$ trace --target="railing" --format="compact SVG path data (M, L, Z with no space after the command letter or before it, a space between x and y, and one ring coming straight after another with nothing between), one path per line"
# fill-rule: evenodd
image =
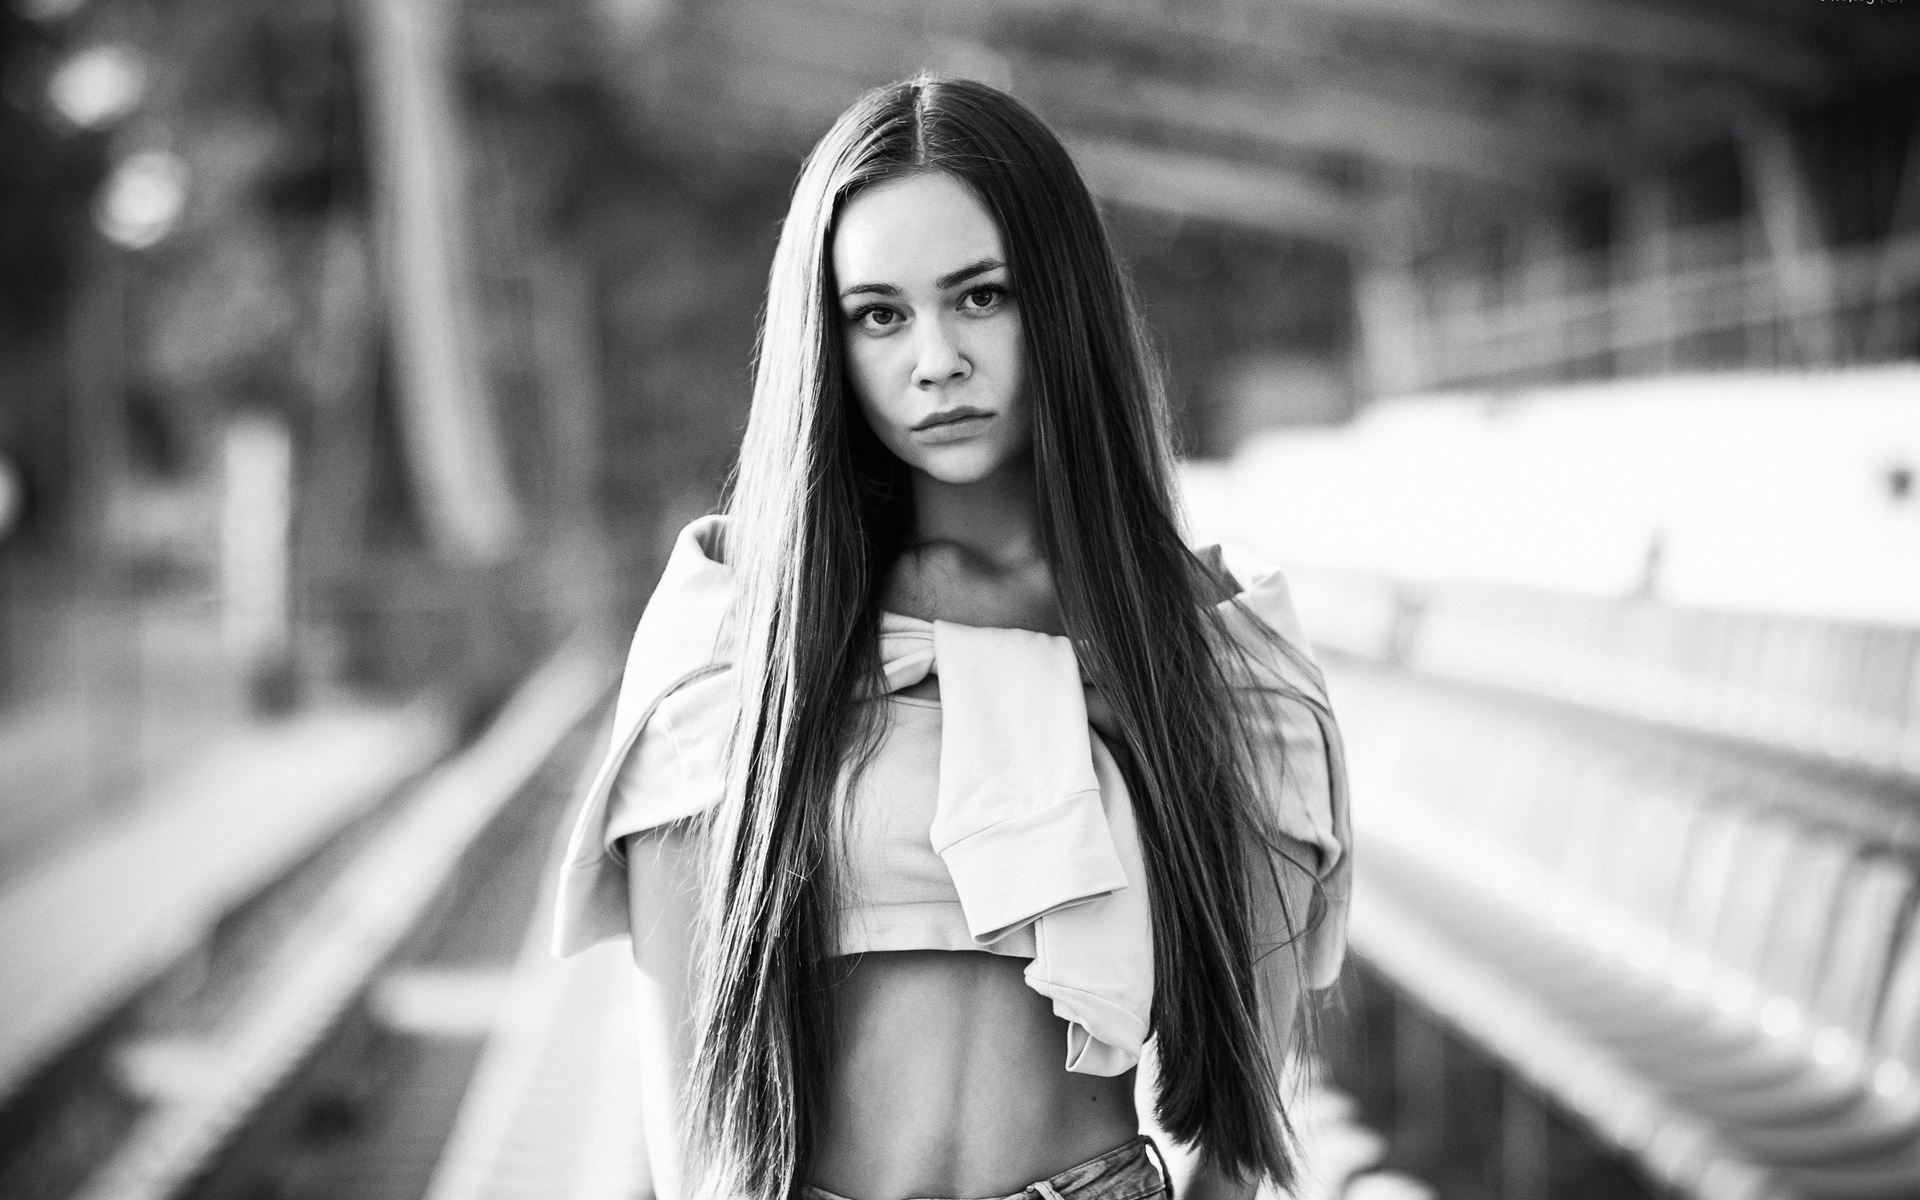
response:
M1392 390L1407 391L1484 381L1535 381L1636 374L1679 367L1789 367L1884 361L1910 355L1920 332L1920 234L1838 249L1770 255L1745 226L1701 230L1675 238L1672 271L1619 279L1605 254L1573 255L1529 265L1516 295L1489 302L1478 287L1442 279L1411 285L1401 302L1375 311L1371 318L1389 324L1388 341L1397 347L1383 382Z
M1803 755L1902 783L1920 783L1920 628L1684 606L1643 599L1622 600L1509 586L1417 584L1301 570L1290 578L1321 642L1355 656L1395 662L1415 669Z

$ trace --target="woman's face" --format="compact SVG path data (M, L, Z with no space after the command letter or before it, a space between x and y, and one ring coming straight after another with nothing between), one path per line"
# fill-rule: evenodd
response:
M1026 453L1032 442L1022 327L999 227L971 190L951 175L928 171L884 181L856 194L841 211L831 250L847 368L863 414L880 440L909 466L945 483L969 483L984 479Z

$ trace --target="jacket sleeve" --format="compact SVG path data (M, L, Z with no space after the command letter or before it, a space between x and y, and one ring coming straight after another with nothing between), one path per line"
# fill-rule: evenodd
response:
M1344 956L1346 920L1351 887L1351 840L1343 746L1330 709L1313 697L1266 694L1255 708L1259 741L1255 755L1262 793L1274 800L1277 831L1316 851L1314 862L1306 864L1314 871L1322 901L1312 918L1303 949L1311 988L1328 987L1337 979Z
M1247 707L1255 737L1254 756L1262 794L1272 800L1277 831L1314 849L1317 861L1312 864L1321 900L1305 937L1303 956L1311 988L1325 988L1337 979L1344 957L1351 882L1352 837L1344 746L1322 671L1314 658L1279 569L1232 550L1223 561L1242 589L1221 607L1230 633L1248 653L1253 676L1238 678L1242 687L1256 693Z
M719 803L724 791L724 745L728 732L728 716L733 699L731 674L717 669L692 678L662 698L614 775L599 841L606 855L624 866L624 838L704 812Z
M577 809L556 886L553 950L562 957L629 932L625 867L610 854L621 836L703 810L720 796L702 764L718 760L730 729L722 719L731 688L730 652L731 584L722 556L726 517L708 514L683 527L634 633L615 706L608 747ZM618 807L609 804L623 779L626 783Z
M610 745L574 817L556 894L553 951L564 957L630 932L624 837L701 813L719 802L724 789L723 764L727 706L732 702L731 672L722 667L709 667L676 681L622 721L616 720Z

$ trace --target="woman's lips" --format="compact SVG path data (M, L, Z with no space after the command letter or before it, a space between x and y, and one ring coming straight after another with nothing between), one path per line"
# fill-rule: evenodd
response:
M994 413L980 413L938 423L908 431L914 440L923 444L941 444L966 440L979 434L994 417Z

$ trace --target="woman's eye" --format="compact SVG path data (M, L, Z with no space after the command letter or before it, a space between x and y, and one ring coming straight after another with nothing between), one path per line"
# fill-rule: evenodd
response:
M889 328L898 323L899 315L895 310L882 306L871 306L854 311L849 318L854 324L870 332L879 332Z
M989 311L999 306L1008 295L1008 289L1001 285L994 284L981 286L970 290L963 296L963 300L974 312Z

